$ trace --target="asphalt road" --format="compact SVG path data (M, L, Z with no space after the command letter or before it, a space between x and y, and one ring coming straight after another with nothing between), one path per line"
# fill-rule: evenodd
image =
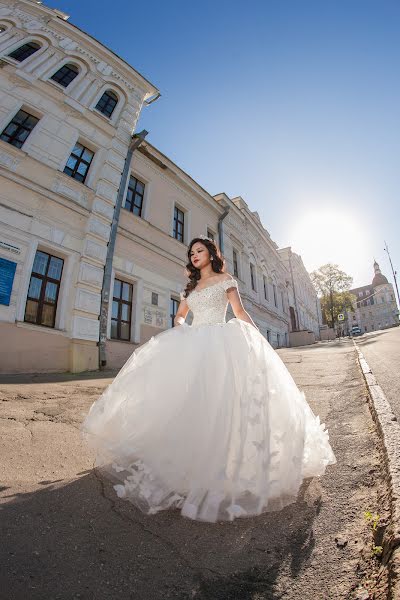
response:
M355 339L366 359L373 373L391 405L393 411L400 422L400 327L390 329L365 334L361 337Z
M363 514L366 510L386 515L382 499L386 490L381 471L377 434L366 403L366 392L351 341L342 341L279 351L300 388L304 390L312 408L327 425L338 464L330 467L324 477L304 481L297 502L279 512L218 524L199 523L182 518L177 510L146 517L128 503L117 498L110 484L92 470L93 459L82 444L78 428L90 405L111 380L111 374L100 379L97 373L85 376L60 375L17 377L3 377L0 383L0 516L1 520L0 585L2 600L110 600L124 598L132 600L346 600L359 598L375 589L375 600L386 598L384 571L378 587L373 587L380 562L371 557L372 534Z

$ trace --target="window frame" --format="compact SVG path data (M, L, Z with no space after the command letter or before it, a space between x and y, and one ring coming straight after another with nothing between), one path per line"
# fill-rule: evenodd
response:
M268 283L268 278L264 273L263 275L263 281L264 299L268 302L269 302Z
M46 327L53 330L55 327L61 283L62 283L63 272L65 268L65 259L59 256L51 254L47 251L37 248L35 252L34 259L29 279L27 293L25 301L23 321L32 325L36 325ZM48 258L45 273L44 275L38 272L33 270L36 257L38 253L45 254ZM52 258L58 259L62 262L60 276L58 280L56 278L48 276L49 267L51 263ZM48 325L41 322L44 304L45 305L55 306L52 325ZM29 289L32 281L32 277L42 280L39 298L31 297L29 295ZM53 283L57 287L55 300L54 303L46 302L44 298L47 285L48 282ZM27 320L26 315L26 309L28 301L35 302L38 304L38 309L35 321Z
M238 278L239 278L239 270L238 253L236 249L234 247L232 250L233 271L233 275Z
M79 76L80 72L81 71L79 66L72 62L66 62L60 67L49 77L49 81L53 83L55 83L60 86L64 89L67 89L72 82ZM56 79L54 77L64 69L68 69L72 72L75 72L70 68L73 67L77 70L76 71L73 77L69 80L67 84L65 85ZM61 79L62 80L66 75L63 75Z
M128 182L126 190L124 203L123 207L132 214L141 218L143 218L145 200L146 188L146 183L140 179L135 175L131 173ZM129 191L133 189L133 202L130 207L126 207ZM139 215L133 209L138 206L135 204L136 196L141 197L141 203L139 209ZM143 193L137 192L137 185L139 182L143 187ZM134 179L136 183L134 188L131 188L131 180Z
M176 204L174 205L173 222L173 228L172 233L173 233L172 237L181 243L185 243L185 218L186 212ZM182 225L182 239L180 239L178 231L177 225ZM179 219L177 213L181 213L183 218L181 222Z
M114 112L120 101L120 98L116 92L111 88L107 88L107 89L103 91L103 92L97 101L95 107L94 105L94 110L95 110L108 119L111 119L114 113ZM103 98L106 94L111 95L111 94L115 96L115 103L110 113L110 114L105 113L104 111L98 108L99 105Z
M7 54L5 56L12 59L19 63L22 63L35 54L44 46L37 41L33 39L20 45L19 45L13 50ZM22 48L30 46L34 46L32 45L39 46L22 59L16 58L12 55L16 53L22 49Z
M180 299L172 295L170 296L169 309L169 318L170 328L174 327L174 319L177 313L180 302ZM176 311L174 313L174 311L175 306L176 307Z
M131 341L132 331L132 320L133 298L133 283L114 277L113 284L111 311L111 318L110 339L120 341ZM121 324L129 323L129 331L128 338L121 337ZM130 288L130 300L125 300L122 298L123 286L126 285ZM128 320L122 319L121 314L123 305L128 305ZM119 298L115 296L115 286L116 282L120 283L121 294ZM113 317L113 307L114 302L118 302L117 318ZM117 337L113 336L113 329L112 325L113 321L117 323Z
M250 267L250 276L251 286L252 290L256 292L257 290L256 286L256 282L255 265L251 262L249 263Z
M77 140L72 149L69 155L63 170L64 174L74 180L85 185L86 180L95 156L96 152L92 150L81 142ZM71 168L72 174L66 172L67 167L69 170L68 163L71 157L75 157L74 152L75 148L79 145L83 148L81 155L75 163L74 167L72 170ZM83 180L81 180L73 175L77 173L77 170L81 163L87 164L87 168L84 175ZM82 159L83 154L86 150L92 153L92 158L91 156L90 163Z
M279 308L278 307L277 296L277 292L276 285L274 282L272 285L273 290L274 302L275 307Z
M18 149L22 148L39 122L40 118L33 114L28 112L25 108L21 107L14 115L8 123L4 128L0 134L0 139L5 142ZM22 131L28 131L29 131L25 139L22 141L21 145L15 144L11 140L17 140L17 135ZM11 139L7 140L3 139L2 135L9 135L4 132L13 124L17 126L16 130L13 134L8 137ZM23 126L23 123L29 118L36 119L36 122L30 130L26 127ZM22 123L17 122L19 121L14 122L15 118L21 113L25 113L27 116Z

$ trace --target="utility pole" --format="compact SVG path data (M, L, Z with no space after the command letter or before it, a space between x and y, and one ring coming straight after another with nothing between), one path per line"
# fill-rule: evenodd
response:
M112 269L115 246L119 220L120 213L130 169L133 152L142 144L148 132L144 130L139 133L132 135L125 160L113 216L110 233L104 270L103 282L101 294L99 337L98 348L99 346L99 370L104 369L107 363L106 352L107 327L110 299L110 293Z
M385 246L384 250L387 252L389 259L391 267L394 280L397 293L398 300L399 304L399 309L400 307L400 299L398 286L396 277L397 273L394 269L389 251L387 244L385 240Z

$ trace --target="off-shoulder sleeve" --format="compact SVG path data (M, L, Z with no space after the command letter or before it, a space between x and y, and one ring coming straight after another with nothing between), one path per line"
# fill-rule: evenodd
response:
M238 285L236 280L232 278L233 279L229 279L222 282L223 289L226 291L229 289L234 288L238 289Z

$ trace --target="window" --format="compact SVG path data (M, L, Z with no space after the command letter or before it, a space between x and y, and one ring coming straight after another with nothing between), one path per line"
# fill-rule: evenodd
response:
M114 284L112 308L111 329L111 338L122 340L130 340L131 330L132 297L132 284L116 279L115 279Z
M174 327L174 319L177 313L179 304L179 300L175 298L171 297L170 302L170 327Z
M152 304L158 306L158 294L154 292L152 292L152 301L151 299Z
M38 122L39 119L21 109L18 112L0 135L0 139L20 149Z
M214 233L209 229L207 229L207 237L214 241L215 240Z
M175 206L174 213L174 218L173 237L179 241L183 242L184 240L184 213L182 210Z
M237 253L234 249L233 251L233 273L235 277L239 277L238 268L238 258Z
M70 156L64 169L64 173L77 180L84 184L91 163L94 155L94 153L79 143L76 144Z
M288 335L286 331L285 334L285 347L288 347Z
M95 108L97 110L109 118L112 114L118 102L118 98L116 94L110 90L106 90L101 97L98 102Z
M125 208L134 214L140 217L142 216L143 203L144 197L145 184L139 180L135 177L131 175L129 182L128 187L125 203Z
M39 50L41 46L35 42L30 42L21 46L9 54L8 56L20 62L24 61L26 59L33 54Z
M66 64L59 69L56 73L54 73L50 79L56 82L63 87L67 87L76 77L78 75L79 71L78 67L73 64Z
M59 258L42 251L37 251L35 257L28 292L24 320L27 322L54 328L56 311L63 266L63 260Z
M251 286L254 291L256 291L255 273L254 265L251 262L250 265L250 270L251 282Z
M273 289L274 303L276 307L278 307L277 298L276 290L276 286L277 285L273 284Z
M267 276L263 276L263 280L264 298L267 300L269 300L268 291L268 281L266 277Z
M284 296L283 292L281 290L281 297L282 309L283 313L285 311Z
M267 330L267 340L270 344L271 342L271 331L269 330Z
M277 347L279 348L281 345L280 339L280 335L281 334L277 333Z
M0 34L6 31L6 27L2 26L0 26Z

